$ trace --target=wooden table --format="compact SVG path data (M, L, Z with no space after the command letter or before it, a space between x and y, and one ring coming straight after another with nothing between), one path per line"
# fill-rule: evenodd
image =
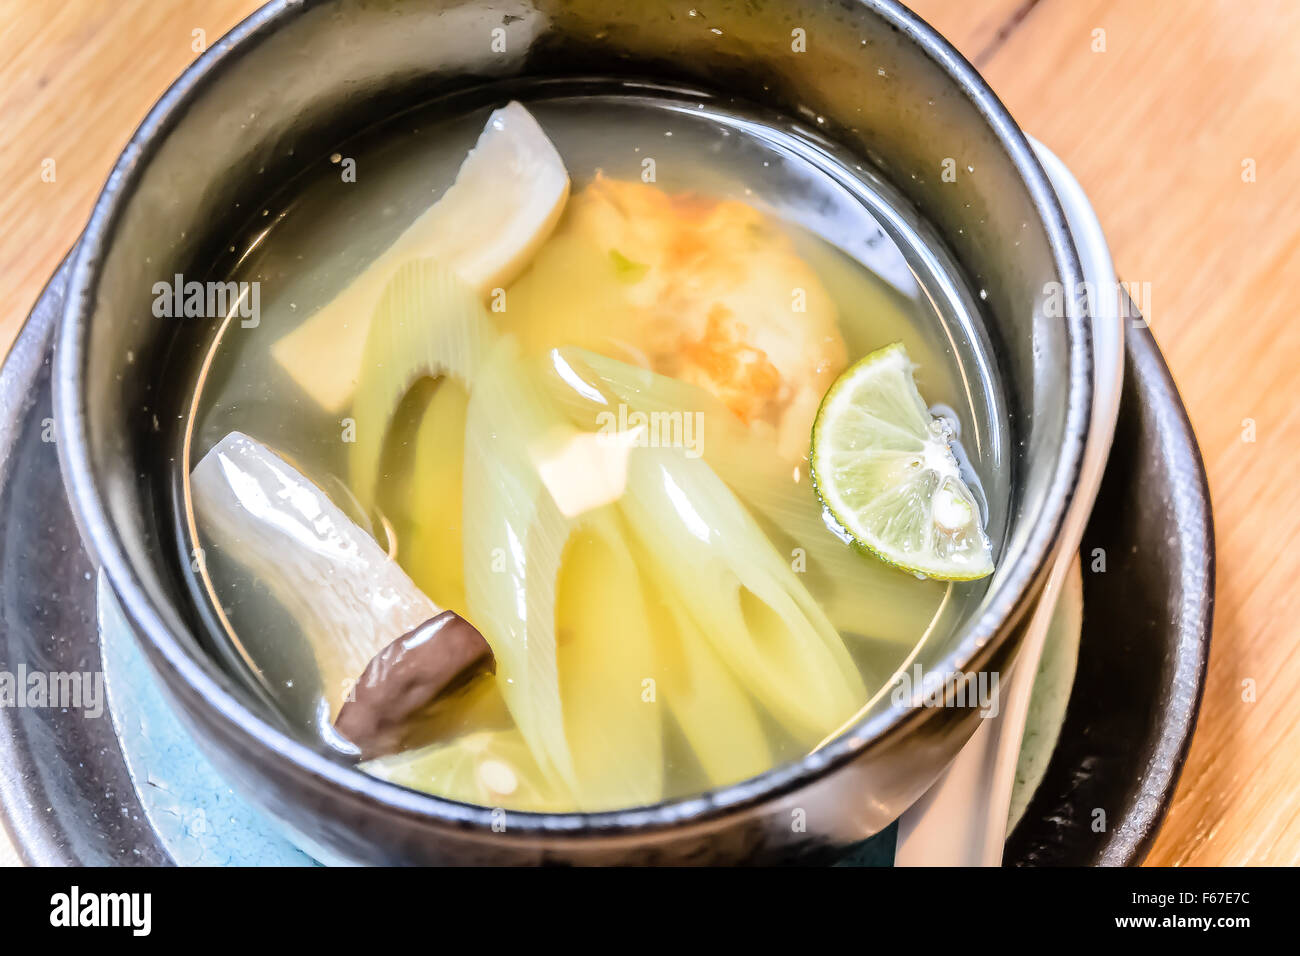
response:
M1209 470L1220 541L1215 640L1200 724L1171 814L1148 861L1158 865L1300 863L1300 694L1300 654L1294 653L1300 615L1300 554L1285 550L1299 540L1300 403L1289 393L1300 381L1300 325L1295 316L1300 286L1300 137L1300 3L1289 0L915 0L914 6L980 68L1023 126L1061 155L1088 191L1108 232L1120 276L1152 290L1144 309L1187 402ZM44 283L74 240L117 153L155 98L194 57L200 29L209 44L258 5L252 0L0 0L0 334L0 353L6 349ZM0 862L13 854L0 834Z

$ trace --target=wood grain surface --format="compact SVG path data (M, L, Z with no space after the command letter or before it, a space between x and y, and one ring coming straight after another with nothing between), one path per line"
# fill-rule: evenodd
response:
M1300 406L1290 392L1300 380L1300 324L1293 313L1300 288L1300 44L1300 2L1279 0L918 0L912 5L979 67L1022 125L1060 155L1086 188L1108 233L1120 276L1143 291L1142 306L1186 400L1209 470L1218 537L1218 600L1210 671L1200 723L1173 808L1147 863L1157 865L1300 864L1300 655L1295 651L1300 615L1300 553L1288 550L1300 537L1296 468L1300 461ZM115 156L157 96L196 55L198 30L209 44L258 6L245 0L0 0L0 311L0 353L5 351L49 275L78 235ZM0 833L0 862L15 860Z

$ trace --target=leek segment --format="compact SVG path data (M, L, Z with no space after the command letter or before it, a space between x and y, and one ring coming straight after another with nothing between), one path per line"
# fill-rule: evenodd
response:
M559 221L569 193L569 178L558 152L531 114L516 101L492 113L473 150L469 153L450 189L332 301L272 346L272 355L293 379L326 411L342 412L366 366L361 356L373 312L397 269L412 258L437 258L482 300L498 287L504 287L525 267Z
M860 634L893 644L913 646L926 632L941 610L950 585L903 575L856 551L827 520L825 510L808 481L795 482L789 470L771 455L770 439L748 428L706 389L579 348L560 348L548 355L547 381L548 389L578 428L593 428L620 403L639 413L683 416L698 412L703 423L700 435L703 458L753 513L783 553L787 553L839 632Z
M490 644L497 659L497 683L542 772L576 790L576 775L565 732L556 649L556 585L571 526L545 489L533 461L529 444L566 425L548 414L548 402L521 365L514 341L506 338L481 366L471 391L466 420L464 478L464 570L468 616Z
M655 626L655 648L658 691L698 761L710 786L724 786L763 773L774 764L773 754L752 697L743 690L679 600L666 595L651 596L651 621ZM654 566L637 551L637 565L646 568Z
M468 394L457 380L445 378L437 382L414 435L410 474L400 512L393 515L398 527L398 560L417 585L439 605L467 617L464 577L462 523L464 440Z
M621 506L660 590L680 597L691 620L738 679L797 740L814 743L852 714L867 696L861 678L838 633L792 571L734 495L703 460L687 458L674 449L637 449L629 464L628 489Z
M392 419L408 390L419 378L448 376L468 389L495 337L489 315L475 293L448 268L431 259L419 259L401 265L388 284L371 321L362 366L364 370L351 410L355 435L349 451L349 481L359 503L368 513L374 506L384 444Z
M592 811L653 804L663 798L664 766L662 734L663 714L655 692L655 647L639 572L631 556L621 516L612 508L603 508L585 517L571 536L559 574L556 616L560 688L567 739L572 753L578 785L576 795L580 810Z

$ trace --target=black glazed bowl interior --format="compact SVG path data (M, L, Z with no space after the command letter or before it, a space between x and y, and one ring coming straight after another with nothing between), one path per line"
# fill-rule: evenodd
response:
M55 404L63 473L88 547L103 568L176 709L223 772L319 859L361 862L715 862L811 858L880 830L924 790L974 729L973 709L884 707L817 753L743 783L652 807L597 814L506 814L504 832L490 811L406 790L359 773L291 738L243 684L223 671L209 651L183 576L167 462L180 452L183 393L212 326L154 319L150 306L154 284L175 274L205 275L247 218L305 166L375 121L440 96L493 81L586 76L642 78L733 96L809 123L897 189L942 238L970 287L984 290L983 317L1006 393L1010 420L1011 526L989 589L951 640L930 649L922 664L946 673L1002 669L1016 651L1021 625L1039 590L1078 474L1091 400L1090 342L1076 297L1067 295L1062 316L1047 306L1055 290L1081 288L1077 258L1054 195L1025 138L970 66L936 34L900 6L887 2L722 3L688 15L686 5L655 0L507 0L500 2L309 0L271 3L214 45L163 97L127 146L95 207L73 268L57 346ZM955 156L967 173L945 183L939 173ZM790 826L796 809L808 822L804 829Z

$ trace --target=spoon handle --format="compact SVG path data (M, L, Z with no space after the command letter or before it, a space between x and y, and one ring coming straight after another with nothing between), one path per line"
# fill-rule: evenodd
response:
M1087 299L1091 312L1094 382L1090 427L1080 477L1061 534L1057 556L1010 673L1001 676L1002 705L997 716L983 719L972 737L927 792L900 817L895 864L902 866L929 865L1000 866L1009 806L1028 707L1048 626L1099 488L1118 414L1123 368L1124 326L1119 307L1119 289L1109 251L1097 217L1077 180L1049 149L1031 139L1065 212L1090 292Z

